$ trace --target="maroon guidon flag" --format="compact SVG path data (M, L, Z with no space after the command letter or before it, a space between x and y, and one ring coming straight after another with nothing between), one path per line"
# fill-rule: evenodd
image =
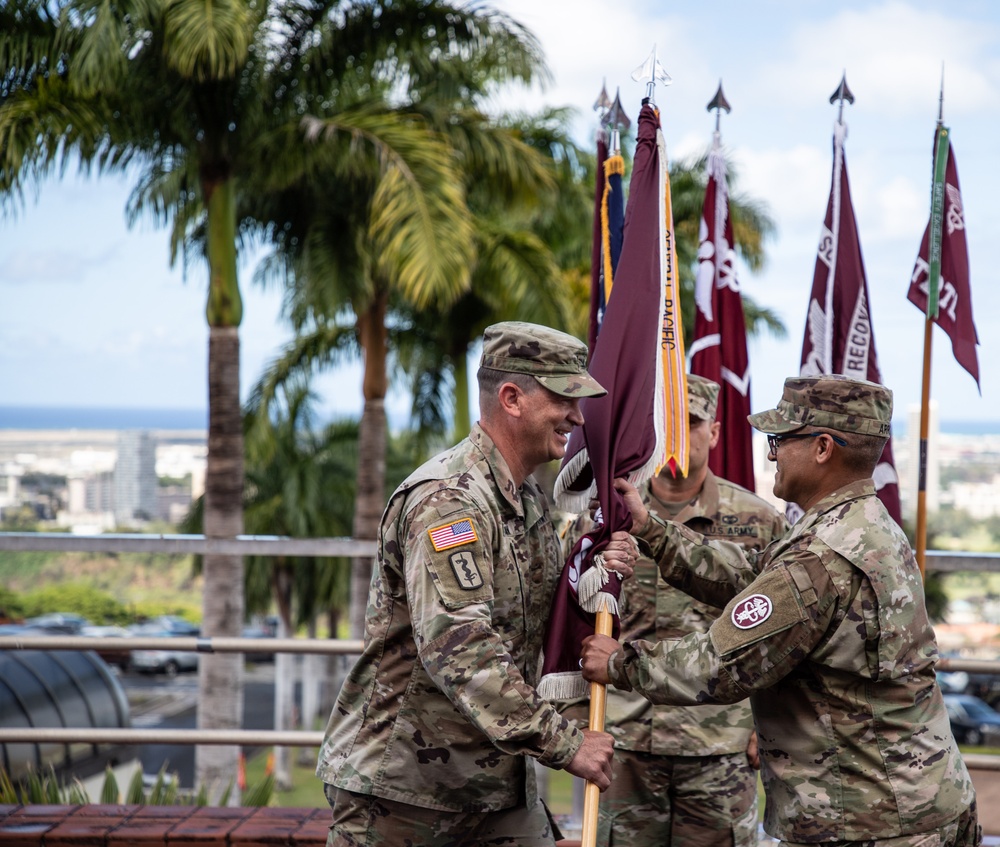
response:
M935 184L944 190L936 190L932 218L924 232L907 296L910 301L941 326L950 338L954 355L959 364L974 378L979 388L979 375L977 351L978 339L973 317L968 255L963 207L955 159L947 127L942 127L935 135L936 161L944 165L942 180L935 176ZM938 264L935 275L930 272L935 259ZM931 292L932 276L937 284Z
M881 384L874 339L868 288L850 190L844 148L847 126L839 121L834 125L832 183L815 268L801 358L800 375L840 374ZM901 513L898 484L890 436L873 476L879 497L894 520L901 525Z
M706 377L720 384L717 418L721 424L719 443L710 453L709 466L713 473L753 491L755 487L752 448L752 431L747 417L750 413L750 378L744 313L735 264L733 226L730 218L726 163L721 151L720 136L716 131L708 160L708 180L700 227L700 242L695 290L695 318L692 344L689 352L691 373Z
M604 171L604 164L607 159L608 150L603 128L597 132L597 141L595 180L595 206L592 237L590 303L588 333L588 355L592 357L606 306L606 294L602 280L602 205L606 182Z
M604 128L598 132L597 147L597 158L591 277L591 292L588 340L589 353L592 358L613 283L614 274L620 257L623 233L624 206L622 178L624 173L624 159L620 152L613 151L609 154Z
M554 699L585 696L588 687L578 669L582 640L594 632L595 612L603 606L616 614L619 580L604 568L601 554L614 531L630 529L632 518L612 480L620 476L638 482L655 474L664 441L657 408L663 397L660 343L665 304L662 282L665 261L662 235L666 184L665 162L658 114L646 103L639 116L637 147L624 227L624 240L614 283L588 370L609 392L601 398L585 398L581 403L585 425L573 431L556 484L556 501L564 508L583 511L595 489L600 508L596 527L579 539L568 556L556 593L546 631L540 695Z

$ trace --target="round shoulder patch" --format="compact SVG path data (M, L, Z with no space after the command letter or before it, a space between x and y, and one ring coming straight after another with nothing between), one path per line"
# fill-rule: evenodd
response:
M736 605L733 609L731 615L732 622L737 628L747 630L757 626L769 618L773 610L773 602L764 594L753 594Z

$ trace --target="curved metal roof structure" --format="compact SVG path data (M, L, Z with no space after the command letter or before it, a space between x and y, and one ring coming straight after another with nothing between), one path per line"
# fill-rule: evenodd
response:
M0 651L0 726L34 728L126 728L130 726L129 707L123 688L107 664L93 652L25 650L21 651ZM46 772L52 766L58 775L87 776L124 757L125 749L76 741L70 744L38 743L0 743L0 764L15 783L31 772Z

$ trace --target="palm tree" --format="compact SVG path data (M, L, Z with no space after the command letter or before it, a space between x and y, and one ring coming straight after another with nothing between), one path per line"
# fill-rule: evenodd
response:
M209 538L229 538L242 533L243 450L239 390L239 327L242 309L237 274L237 202L245 182L265 176L276 186L323 163L326 174L339 172L331 160L342 150L339 139L384 153L387 146L397 154L390 162L374 160L393 176L380 182L385 208L373 235L381 252L369 253L373 280L401 270L420 248L435 215L455 195L441 179L441 153L414 122L358 109L334 122L339 89L357 90L359 69L375 80L426 75L433 58L522 44L514 28L504 19L434 0L270 0L252 4L242 0L120 0L114 4L92 0L11 0L4 8L21 15L18 32L29 30L46 49L33 55L58 55L57 61L26 63L24 80L0 105L0 171L11 176L77 161L102 173L139 168L140 180L128 207L131 221L145 211L172 225L173 257L188 250L204 256L208 267L207 319L209 327L209 440L204 529ZM206 555L203 625L207 635L238 635L244 622L243 576L240 556ZM206 728L237 728L242 724L241 661L236 655L206 655L200 670L199 726ZM197 780L217 798L236 768L237 748L198 747ZM385 300L376 289L367 299L371 314L360 324L363 340L375 350L383 342L378 325ZM510 50L505 69L523 76L531 65L531 49ZM382 130L410 138L409 146L379 144ZM425 193L401 211L400 197ZM17 40L5 32L5 45Z
M414 416L423 431L444 432L451 420L452 442L464 436L470 429L470 378L467 354L489 324L502 320L528 320L573 332L575 305L584 290L580 286L589 263L589 234L592 200L587 194L593 177L593 159L573 142L569 134L569 109L549 109L537 115L504 115L496 121L497 129L511 133L539 157L541 172L511 188L531 188L527 197L497 190L495 181L481 179L482 172L491 172L490 162L481 160L476 147L457 139L456 145L462 152L468 202L475 221L476 257L470 289L445 309L412 316L412 330L404 337L399 356L413 386ZM448 109L437 103L438 114L446 114Z
M58 10L44 0L13 0L0 6L0 108L24 98L29 98L51 77L57 79L62 70L59 61L59 49L54 45L52 35L56 26ZM39 145L16 151L14 156L8 155L6 148L12 141L0 135L0 201L5 212L12 211L22 198L25 185L44 172L47 150Z
M460 54L425 56L406 77L406 87L366 78L360 91L344 90L343 98L362 96L369 114L380 114L378 103L396 102L395 110L435 140L444 168L438 202L423 213L430 223L416 242L400 237L399 222L421 214L401 196L408 174L390 157L388 169L346 172L330 160L328 170L303 171L301 177L275 191L264 184L245 213L263 223L276 252L261 270L264 278L281 279L288 287L288 310L298 337L266 377L264 391L268 397L295 368L324 367L346 352L359 351L364 361L364 407L360 425L357 491L352 536L374 539L385 500L385 462L387 431L384 401L388 389L394 338L411 325L408 316L425 312L436 315L466 296L477 265L488 260L478 236L480 220L467 209L466 198L472 155L495 192L513 202L522 202L550 182L538 156L511 132L488 121L482 113L468 106L450 111L446 119L424 106L431 92L447 91L470 103L490 84L510 78L529 80L540 64L535 41L509 21L492 16L492 39ZM352 573L352 636L363 634L365 604L370 578L370 560L356 560ZM328 118L311 122L310 128L332 139L352 143L339 112ZM533 237L529 248L542 255L541 245Z
M244 490L244 520L248 533L300 538L349 536L352 518L357 457L358 425L353 421L336 421L319 430L315 428L314 395L301 375L284 382L268 409L263 408L259 384L252 393L244 409L244 432L246 479ZM280 623L278 637L290 637L303 626L314 628L316 617L327 613L330 633L336 635L340 613L348 609L349 563L346 559L254 555L246 557L245 594L248 614L267 614L276 608ZM275 678L275 730L293 730L292 701L294 663L290 654L277 654ZM312 667L302 675L303 718L312 729L311 712L318 710L320 681L334 678L333 668L321 668L321 657L305 656L303 660ZM406 444L392 440L388 458L389 481L395 485L407 475L416 458ZM291 788L290 749L275 749L275 781L279 791ZM182 531L192 533L203 531L203 498L197 499L183 524Z

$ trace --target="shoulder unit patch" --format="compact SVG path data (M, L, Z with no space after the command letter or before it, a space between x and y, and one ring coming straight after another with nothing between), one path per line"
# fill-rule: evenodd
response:
M471 552L464 550L449 554L449 560L459 585L464 590L472 590L480 588L484 585L484 580L474 557Z
M428 529L428 534L435 551L440 552L460 545L479 541L473 521L467 517L447 524Z
M731 613L732 623L738 628L742 630L754 628L768 619L773 611L773 602L764 594L753 594L743 600L734 607Z

